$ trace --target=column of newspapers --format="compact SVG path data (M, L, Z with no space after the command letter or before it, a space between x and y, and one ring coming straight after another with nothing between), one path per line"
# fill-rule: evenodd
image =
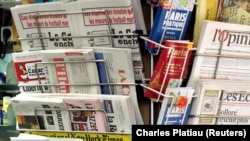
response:
M248 96L250 91L248 83L250 79L250 58L248 57L250 52L250 46L249 42L250 38L249 30L249 26L245 25L213 21L205 20L202 27L199 41L197 46L197 50L189 80L187 86L190 87L196 88L197 98L194 99L193 107L191 113L190 124L249 124L249 115L247 108L249 104ZM220 119L215 117L220 116Z
M19 34L23 51L12 55L17 58L14 62L17 76L20 80L20 87L23 91L17 96L12 98L14 114L20 117L17 121L18 129L22 130L79 131L102 132L111 132L131 134L133 124L143 124L143 122L137 100L137 95L135 85L135 81L142 78L142 63L133 63L141 61L137 36L131 34L136 32L136 27L131 0L116 0L115 2L111 0L94 0L90 1L56 2L24 5L20 5L10 8ZM112 37L106 35L110 34L122 34ZM76 38L80 36L89 36L86 38ZM55 98L57 103L52 103ZM136 66L133 64L140 64Z

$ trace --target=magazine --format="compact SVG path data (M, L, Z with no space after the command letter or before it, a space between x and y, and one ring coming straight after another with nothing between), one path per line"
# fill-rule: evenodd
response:
M194 96L195 92L195 89L188 87L179 87L177 88L168 88L162 102L158 118L157 123L159 125L184 125L188 123L188 120L192 105L192 100Z
M181 86L184 79L187 79L187 75L189 64L191 58L192 52L192 50L191 50L194 46L193 42L176 40L167 40L163 43L167 48L162 48L155 66L150 80L149 83L148 87L156 91L164 94L166 89L170 87L170 88L175 87L179 87ZM144 95L146 97L150 98L150 99L158 101L163 99L163 97L153 91L149 89L146 89Z
M218 11L217 20L218 21L231 23L247 25L250 25L250 20L249 22L250 14L249 1L245 0L220 0L220 3Z
M44 67L40 64L39 64L41 61L41 53L38 51L34 51L30 52L26 51L27 52L16 52L11 54L12 56L14 68L15 68L16 76L18 83L19 89L21 93L34 93L49 92L49 90L48 86L39 86L39 84L47 84L46 78L45 71Z
M71 127L69 114L67 110L67 106L65 102L61 99L42 98L21 96L17 96L19 97L13 97L11 100L14 113L16 117L18 128L18 129L23 130L29 129L44 130L52 130L71 131ZM35 94L30 94L33 95Z
M99 80L97 68L95 61L95 58L93 49L58 49L56 50L45 50L41 51L42 62L44 63L45 72L48 84L51 84L50 88L52 93L86 93L93 94L100 93L100 85L95 84L99 84Z
M154 19L151 31L149 35L149 39L157 43L161 43L165 40L183 40L185 36L187 28L188 27L192 12L195 4L195 0L188 0L184 1L174 0L160 0L159 2L159 6L157 10L156 15ZM154 54L158 52L158 47L156 47L156 45L151 43L147 43L146 48L150 53L154 53Z
M99 98L106 113L106 117L108 122L108 132L123 133L132 134L132 125L137 124L136 119L134 108L132 101L130 96L123 95L119 95L115 94L116 95L110 95L88 94L84 94L76 93L78 94L72 93L68 94L58 93L45 93L43 94L38 94L34 95L30 94L21 94L17 95L17 97L21 96L22 97L34 97L41 98L43 97L56 99L54 98L59 97L64 97L66 98L71 97L75 97L80 98L78 97L91 98Z
M250 80L249 73L250 73L249 60L249 52L250 52L248 43L249 39L249 33L250 29L248 25L244 25L222 22L207 20L205 20L202 27L201 34L197 48L190 76L187 85L189 87L195 87L197 81L201 79L234 80Z
M197 0L196 10L195 14L195 18L193 38L194 45L196 48L200 37L200 34L202 26L204 20L211 20L215 21L217 18L217 13L219 6L219 4L218 4L220 0Z
M205 124L228 125L245 124L249 124L250 121L249 116L250 115L249 110L249 102L248 98L250 93L249 84L247 81L241 81L223 80L217 81L219 80L203 80L199 81L198 88L197 98L195 98L191 111L189 121L190 124Z
M22 5L18 5L10 8L12 15L21 43L22 51L32 51L52 49L71 48L75 48L72 40L71 33L69 26L68 16L65 9L64 2L59 2L39 3L30 4Z
M70 118L71 120L72 131L81 131L100 132L107 132L107 124L105 112L103 109L102 104L99 98L94 98L76 97L62 97L62 98L67 105L68 105Z

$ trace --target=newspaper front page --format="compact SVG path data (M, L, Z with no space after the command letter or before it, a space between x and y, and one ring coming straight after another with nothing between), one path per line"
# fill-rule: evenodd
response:
M215 80L205 80L200 82L199 89L197 92L198 97L194 101L191 112L191 117L189 121L190 124L207 124L226 125L249 124L250 120L250 114L249 110L250 102L250 90L249 85L247 81L241 81L243 82L237 81L223 80L219 81Z
M229 23L219 22L206 20L204 21L198 46L191 73L187 86L195 87L198 80L208 79L227 80L250 80L250 59L249 55L250 51L250 46L249 42L250 38L250 34L248 33L250 30L249 26Z

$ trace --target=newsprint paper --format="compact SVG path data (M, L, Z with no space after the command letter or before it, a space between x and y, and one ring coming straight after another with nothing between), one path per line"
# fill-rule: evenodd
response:
M15 22L16 27L22 47L22 51L35 51L39 50L58 49L68 49L74 47L69 26L68 16L66 13L64 2L48 2L50 3L45 3L21 5L15 6L10 8L14 22Z
M205 80L200 82L199 86L197 89L197 98L194 98L194 101L191 112L191 116L189 119L189 124L206 124L227 125L234 125L239 124L241 125L250 123L250 112L249 108L250 104L250 84L246 81L236 81L224 80L220 81L216 80Z
M41 94L20 94L16 96L18 97L22 97L27 98L25 97L45 98L53 99L60 98L80 97L89 98L96 98L100 99L101 102L104 110L106 114L106 118L108 122L108 132L120 133L124 133L131 134L132 132L132 125L137 124L136 121L134 108L130 96L114 95L109 95L89 94L81 94L73 93L69 94L55 93L45 93Z
M47 80L49 84L52 84L51 88L51 92L66 93L91 93L89 94L96 93L100 93L100 86L93 86L89 84L94 84L99 83L99 79L98 74L97 67L95 62L93 62L95 59L94 53L92 49L80 49L82 50L74 49L57 49L56 51L54 50L45 50L41 51L41 56L44 68L45 68L45 73ZM53 86L53 84L60 84L57 86Z
M249 32L250 30L249 26L245 25L236 24L220 22L212 21L207 20L203 22L203 26L201 31L201 35L198 43L197 50L193 65L192 70L187 86L194 87L199 79L204 80L202 79L233 80L250 80L250 59L249 55L250 51L250 46L249 42L250 40L250 36Z

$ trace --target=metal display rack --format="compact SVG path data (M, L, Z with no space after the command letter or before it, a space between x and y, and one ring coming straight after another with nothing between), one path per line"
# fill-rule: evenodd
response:
M149 90L159 95L158 96L158 97L156 101L152 101L151 99L151 123L152 125L156 124L153 122L155 122L154 117L155 117L154 112L154 104L156 103L160 103L160 101L159 101L161 96L162 96L166 97L164 93L162 92L166 90L163 90L164 86L162 85L160 89L160 91L157 91L151 88L144 84L140 84L140 86L144 87L144 88ZM168 63L165 64L170 64L171 60L172 61L174 49L173 47L168 47L159 43L157 43L147 38L143 37L140 37L144 40L151 43L155 44L158 48L159 49L164 49L162 48L169 49L170 53ZM183 76L187 58L187 56L185 56L184 65L183 63L181 74L179 78L179 80L181 80ZM166 82L167 74L168 74L170 69L170 65L169 65L167 66L166 67L166 71L164 76L163 76L164 78L162 83L165 83ZM194 51L197 49L193 48L191 49L187 49L187 52ZM153 72L153 68L151 71ZM179 86L177 87L180 87L180 83Z
M101 133L99 132L79 131L61 131L39 130L29 129L25 130L21 129L16 129L20 131L31 134L42 135L53 137L65 137L72 138L74 137L81 138L84 140L91 140L92 138L96 140L98 139L109 140L116 140L131 141L131 134L124 133L110 132ZM106 85L139 85L134 82L135 83L106 83L86 84L42 84L41 81L38 71L37 74L39 84L29 85L28 86L37 86L41 87L46 86L50 87L51 86L87 86ZM109 22L108 21L107 25L109 29L109 34L101 35L76 36L64 37L60 36L56 38L79 38L100 37L108 37L110 38L112 42L111 43L114 48L113 37L116 36L123 36L121 35L130 36L139 36L136 34L113 34L111 28L111 23ZM60 63L89 63L104 62L105 64L104 60L93 60L91 61L78 61L80 62L74 61L70 62L72 61L55 62L51 63L52 62L39 62L35 63L35 67L37 70L37 65L51 64ZM45 50L44 44L44 40L42 39L50 39L50 37L38 37L36 38L32 37L28 38L24 38L20 37L19 40L29 40L31 39L36 40L40 40L42 46L42 50ZM87 11L82 11L78 12L73 12L57 13L58 15L67 14L79 14L90 13ZM109 18L108 16L108 12L105 10L97 10L95 11L90 11L91 13L96 12L101 12L105 13L107 18ZM35 13L37 14L36 18L36 22L38 22L40 16L50 15L52 14L43 14ZM40 27L37 27L38 33L39 34L40 33L41 35L41 31ZM104 112L105 113L106 112L100 109L91 109L92 111L95 110L100 110ZM18 85L18 87L23 87L28 85ZM72 110L70 109L59 109L62 110ZM90 110L88 109L78 109L81 110ZM134 48L136 47L132 47L130 48Z
M159 54L160 50L164 48L167 49L169 49L170 53L168 63L167 63L168 65L171 61L173 57L173 53L174 49L173 47L168 47L162 44L164 39L165 31L166 33L167 28L164 28L163 32L161 36L161 38L159 42L157 42L150 40L148 37L144 37L140 36L140 38L144 40L146 42L153 44L157 47L157 49L156 53L151 53L151 77L154 69L155 60L154 62L154 56L160 55ZM155 116L155 111L156 104L162 103L159 100L160 96L164 96L166 95L162 93L163 89L163 85L160 90L161 91L157 91L153 89L152 89L147 86L143 84L140 85L146 89L150 89L149 90L154 92L158 94L159 95L156 101L152 101L151 99L150 106L150 124L154 125L155 124L155 120L154 118L158 116ZM160 1L159 0L158 4L150 4L151 8L151 26L153 25L154 21L154 7L159 7L159 5ZM166 72L163 81L163 83L165 83L167 75L169 71L170 66L169 64L166 68ZM187 56L186 55L182 70L180 78L181 81L183 73L184 71L184 67L186 63ZM194 48L193 49L189 49L186 51L195 51L196 49ZM170 11L171 12L172 10L172 5ZM169 18L166 19L169 20ZM146 79L149 80L151 79Z
M222 46L223 42L221 42L219 52L218 54L214 54L208 53L202 54L196 53L196 56L205 56L218 57L215 69L214 75L214 79L216 79L216 77L218 69L218 62L220 57L236 58L240 58L249 59L250 57L248 56L230 55L225 55L221 54ZM153 72L154 68L154 56L157 55L158 55L160 49L163 48L167 48L170 50L171 50L170 48L163 45L162 44L164 34L166 30L164 30L160 42L155 42L147 38L143 37L140 37L147 42L149 42L156 45L158 48L158 50L156 54L151 54L151 73ZM155 125L155 119L153 118L157 117L155 115L157 111L154 111L156 105L154 104L161 103L158 101L159 99L156 101L151 101L150 116L151 121L151 125ZM205 118L232 118L232 116L213 115L209 116L210 117L199 115L196 116L190 115L190 117ZM165 94L162 93L162 91L158 91L154 90L143 84L140 85L146 89L148 89L159 95L159 97L162 96L166 97ZM154 9L152 8L160 6L159 5L159 3L151 6L151 25L153 25ZM236 117L243 118L250 118L249 116L238 116ZM197 94L196 93L193 97L194 99L197 98ZM191 51L196 51L196 48L191 49L193 50L188 50ZM166 75L168 72L168 66L166 70ZM238 31L227 31L230 32L240 32ZM250 34L249 32L243 32L249 34ZM169 58L172 58L171 54ZM196 3L195 3L196 5L198 4ZM165 75L164 77L166 77ZM233 118L235 118L234 116Z

